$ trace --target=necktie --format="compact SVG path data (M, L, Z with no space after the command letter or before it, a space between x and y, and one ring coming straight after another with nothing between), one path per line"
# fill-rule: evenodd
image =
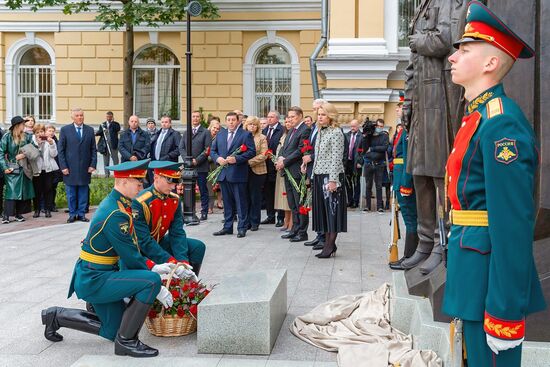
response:
M349 147L348 160L352 160L353 156L353 150L355 142L355 133L352 133L351 136L350 143Z
M229 149L232 143L234 136L234 131L229 131L229 134L227 142L227 148Z
M82 128L81 127L77 127L77 131L79 138L79 140L82 140L82 130L81 132Z
M162 130L160 134L157 142L155 148L155 155L157 160L160 160L160 155L162 143L165 135L165 130Z
M289 140L290 142L290 138L291 140L296 130L296 128L293 128L291 131L290 137Z
M193 136L196 135L197 131L197 128L193 128Z
M272 134L273 130L273 127L269 127L269 129L267 137L268 143L271 139Z

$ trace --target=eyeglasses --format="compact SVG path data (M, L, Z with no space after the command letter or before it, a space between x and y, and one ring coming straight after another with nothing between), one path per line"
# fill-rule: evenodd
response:
M165 176L161 176L165 178L168 183L175 184L179 184L181 182L181 178L173 178Z

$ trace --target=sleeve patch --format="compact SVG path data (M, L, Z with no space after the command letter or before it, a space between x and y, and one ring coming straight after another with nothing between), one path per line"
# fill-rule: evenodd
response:
M509 164L516 160L519 156L519 154L516 143L516 140L506 138L500 139L502 140L495 141L495 160L500 163Z

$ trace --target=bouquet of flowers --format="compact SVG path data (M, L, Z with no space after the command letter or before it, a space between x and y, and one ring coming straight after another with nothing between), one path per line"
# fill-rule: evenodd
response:
M221 172L227 165L220 166L222 165L220 165L213 171L207 176L207 180L213 184L216 183ZM230 157L234 157L238 155L247 151L248 147L244 144L242 144L239 148L235 149L231 154Z
M156 299L149 311L146 323L149 330L153 335L160 336L178 336L190 334L196 331L197 321L198 304L210 293L214 286L209 287L199 281L196 282L190 279L176 279L171 276L162 280L162 284L171 292L173 299L173 304L171 308L166 308Z
M294 189L301 194L302 190L301 189L301 184L300 182L300 187L294 178L289 171L285 166L284 171ZM277 162L277 159L270 148L264 153L276 166ZM305 175L302 175L302 179L304 179Z

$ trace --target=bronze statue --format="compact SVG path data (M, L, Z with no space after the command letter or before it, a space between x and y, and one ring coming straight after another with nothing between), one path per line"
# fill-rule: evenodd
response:
M418 227L419 242L415 254L402 262L403 269L410 269L419 266L421 274L429 274L443 260L443 251L439 243L436 206L437 202L445 203L444 179L446 162L454 136L461 120L463 107L462 88L452 83L449 72L450 68L447 58L453 51L452 43L463 33L467 0L423 0L417 9L411 24L409 43L411 50L410 61L406 71L404 115L405 124L409 132L408 156L407 171L413 175L414 185L417 197ZM439 199L435 198L438 191Z

